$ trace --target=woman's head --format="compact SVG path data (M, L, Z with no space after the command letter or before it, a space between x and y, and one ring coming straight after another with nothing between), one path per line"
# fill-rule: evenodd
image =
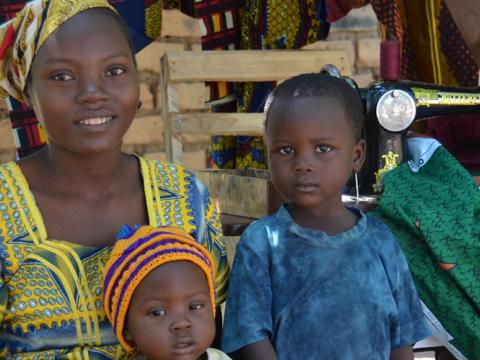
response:
M363 163L365 150L365 143L361 138L363 126L363 115L361 101L355 90L344 80L325 74L312 74L299 75L285 81L275 88L268 100L265 108L266 120L265 138L272 181L278 190L294 204L308 208L319 206L340 206L342 190L353 171L359 171Z
M137 229L125 228L113 249L112 254L105 267L104 306L107 315L121 344L129 351L136 349L151 359L170 359L180 355L187 359L196 359L204 353L213 340L215 332L214 315L215 311L214 270L213 262L207 250L200 245L188 234L177 228L158 228L144 226Z
M25 7L22 13L6 28L5 33L13 32L12 47L6 50L3 62L6 78L0 85L11 94L28 103L34 109L39 120L46 131L51 146L56 146L68 151L85 155L91 155L120 147L122 137L127 130L137 110L139 94L139 86L132 49L125 27L118 15L106 0L89 0L78 2L51 1L35 1ZM18 50L19 43L24 45L23 52ZM4 46L7 42L8 36L4 36Z

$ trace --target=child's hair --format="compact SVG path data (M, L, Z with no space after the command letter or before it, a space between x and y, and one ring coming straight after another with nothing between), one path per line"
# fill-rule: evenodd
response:
M130 302L135 290L143 279L152 271L165 264L176 261L190 261L199 267L205 275L208 284L213 315L215 314L214 264L210 254L203 246L195 242L194 238L180 228L170 227L160 227L144 226L131 228L125 225L118 235L118 239L113 247L111 255L105 266L104 273L104 307L106 314L121 345L128 351L134 351L134 345L125 338L124 333L125 322Z
M364 124L363 107L358 93L346 80L324 73L305 73L293 77L286 80L277 86L271 93L267 99L264 109L265 119L265 129L268 125L269 115L272 108L279 99L291 100L296 98L317 97L330 97L336 99L344 110L347 118L351 125L356 140L361 139Z

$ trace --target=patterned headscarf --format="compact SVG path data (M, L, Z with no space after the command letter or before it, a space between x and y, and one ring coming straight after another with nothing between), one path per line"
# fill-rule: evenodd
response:
M38 50L49 36L64 23L69 19L82 11L93 8L107 8L117 12L106 0L35 0L30 2L17 14L15 18L0 27L0 96L5 97L9 95L21 101L25 101L23 95L29 71L34 57Z
M120 232L117 241L114 246L110 257L105 266L104 273L104 306L105 312L121 345L128 351L133 351L134 345L124 337L125 320L130 302L134 292L140 283L149 273L162 265L176 261L190 261L199 267L205 275L208 283L211 305L214 316L215 312L214 264L210 254L204 247L196 242L190 235L180 228L143 226L136 229L125 226Z

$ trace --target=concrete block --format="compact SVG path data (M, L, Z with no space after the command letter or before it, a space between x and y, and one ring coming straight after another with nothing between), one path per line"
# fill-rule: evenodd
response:
M174 37L201 38L201 30L200 25L198 19L189 16L185 14L178 10L163 10L162 22L161 37Z
M359 68L378 68L380 64L380 39L359 39L357 42L357 59L356 66Z
M351 66L355 64L356 59L355 58L355 51L353 42L349 40L337 40L339 41L321 40L303 47L303 49L329 50L346 50L349 62Z
M182 51L185 49L183 41L174 42L170 42L156 41L150 44L140 51L136 56L137 63L137 67L139 71L145 70L154 71L158 74L160 71L160 59L166 51Z

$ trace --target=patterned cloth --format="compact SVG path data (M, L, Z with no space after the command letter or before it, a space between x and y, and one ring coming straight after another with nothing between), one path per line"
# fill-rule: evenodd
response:
M326 37L329 28L326 18L325 0L287 0L283 1L261 0L246 0L244 5L240 10L240 29L241 33L240 44L240 49L295 49ZM245 168L266 168L267 164L264 146L262 138L245 136L233 137L226 137L221 136L212 138L211 151L212 167ZM238 93L238 112L263 112L263 107L267 96L275 84L271 83L248 83L239 85Z
M101 248L83 246L63 240L49 239L43 220L28 184L19 167L11 162L0 166L0 357L4 359L38 359L67 358L114 359L123 354L103 309L103 270L111 251L111 247ZM217 303L225 301L228 267L218 214L210 200L207 190L192 174L181 167L159 161L150 161L139 158L150 225L155 226L169 225L181 227L187 231L210 251L216 265L216 281Z
M480 192L468 173L443 147L439 147L427 163L416 173L412 172L407 163L403 164L386 174L383 179L384 188L379 207L374 213L378 216L390 227L397 238L405 254L422 300L454 338L452 343L467 359L477 359L480 352L480 255Z
M146 1L132 0L125 0L121 1L113 0L109 1L126 21L129 33L133 41L133 46L135 51L139 51L153 39L160 35L161 25L161 0L150 0ZM21 158L35 152L41 148L46 144L46 137L45 133L39 124L33 111L25 104L10 97L7 101L10 112L10 117L15 141L17 149L17 156ZM7 21L12 20L19 11L21 11L27 1L23 0L7 0L0 3L0 23ZM61 6L72 6L70 1L60 0ZM78 2L82 6L91 2L91 0ZM51 1L42 1L46 4ZM0 54L2 50L0 47Z
M391 231L376 218L356 212L359 219L356 225L343 233L330 236L319 230L304 228L295 223L284 206L277 213L253 223L244 232L237 248L230 281L222 345L224 351L228 353L260 340L270 339L279 359L334 359L351 360L355 359L382 360L390 359L392 349L411 345L429 335L422 308L405 259Z

